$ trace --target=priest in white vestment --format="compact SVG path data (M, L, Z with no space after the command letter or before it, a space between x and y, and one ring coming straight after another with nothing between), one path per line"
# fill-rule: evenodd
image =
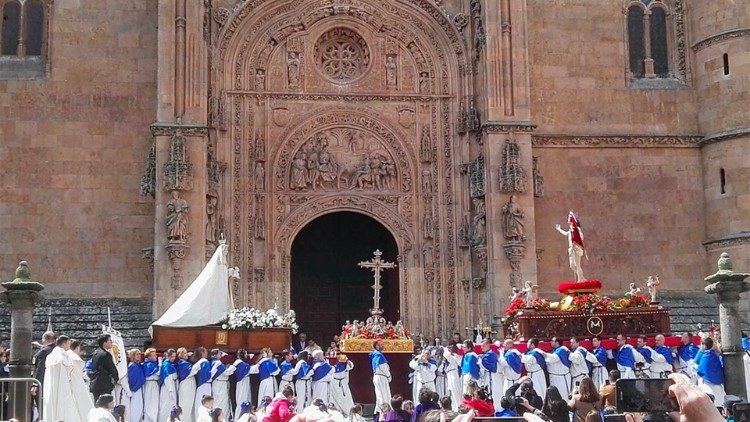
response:
M375 392L375 408L377 413L381 409L383 404L390 404L391 396L390 382L391 380L391 374L389 365L385 356L382 352L382 341L374 341L374 350L369 355L373 371L373 381Z
M84 377L84 371L85 363L80 356L81 348L81 343L77 340L72 340L70 347L67 353L74 367L71 379L71 385L78 412L82 420L86 418L90 410L95 407L87 384Z
M43 420L48 421L85 422L86 419L81 417L78 401L81 394L87 394L87 391L73 393L73 380L75 367L67 352L70 346L70 338L61 335L56 341L56 346L47 357L45 363L45 372L43 386Z

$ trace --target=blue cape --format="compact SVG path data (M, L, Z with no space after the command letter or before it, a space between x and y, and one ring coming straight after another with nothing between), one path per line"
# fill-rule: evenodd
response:
M331 369L331 365L324 361L325 362L318 362L321 364L316 364L313 370L313 374L312 381L315 382L320 380L329 374Z
M644 347L642 348L637 348L637 350L644 358L647 363L650 364L654 361L651 355L651 351Z
M480 369L478 363L478 357L475 353L471 352L465 354L463 358L461 366L461 370L462 374L469 374L475 379L480 379Z
M491 351L487 351L482 357L482 363L483 367L487 369L491 373L497 372L498 360L498 355Z
M340 362L335 365L335 372L339 373L344 372L347 370L348 366L349 365L345 362Z
M750 350L750 338L744 337L742 337L741 340L741 345L743 349L743 350L747 351Z
M211 380L211 363L207 360L203 360L205 361L201 362L200 368L196 376L196 385L199 386L203 385Z
M135 362L131 362L128 367L128 379L129 387L132 392L137 392L142 388L145 383L145 374L143 368L141 364Z
M159 374L159 385L162 386L167 378L171 375L176 373L176 369L174 364L166 359L162 362Z
M298 372L296 376L296 380L300 380L305 378L309 372L311 368L309 364L305 361L304 361L300 367Z
M279 366L280 370L280 374L281 376L285 375L288 371L293 369L294 366L289 362L285 360L283 360Z
M241 381L249 374L250 370L250 364L249 364L245 362L240 362L240 363L236 365L236 369L234 373L237 382Z
M635 362L632 347L626 345L615 351L615 359L619 365L630 368L635 368Z
M546 362L545 357L542 352L541 352L535 348L535 349L528 351L526 354L534 357L537 363L542 369L546 369Z
M182 381L186 379L190 373L192 369L192 364L188 361L184 359L179 359L176 365L177 376L179 381Z
M691 343L690 344L681 346L678 349L678 354L681 360L686 361L691 360L689 359L694 359L700 348Z
M592 353L595 355L597 360L601 365L606 367L607 362L608 358L607 352L605 348L601 346L598 346Z
M159 372L159 368L156 362L153 362L149 360L146 360L143 364L143 368L145 377L147 378Z
M377 369L380 365L388 363L388 362L386 358L382 352L377 350L372 351L369 356L372 367L374 373Z
M665 346L656 346L654 349L657 353L665 357L666 362L670 364L674 364L674 358L671 349Z
M720 357L714 350L708 350L703 353L697 368L697 374L705 380L712 384L720 385L724 385L724 380L723 363Z
M522 364L520 352L515 352L509 351L504 354L504 357L510 368L516 373L520 374L522 369Z
M566 348L560 346L553 351L553 354L557 355L559 358L562 364L569 368L570 366L570 362L569 357L570 351Z
M259 369L259 376L261 381L262 381L274 375L271 374L279 368L274 359L268 359L260 364Z
M220 362L220 360L216 359L212 361L212 365L213 367L213 363L218 361L219 363L217 366L216 373L213 375L212 380L214 380L224 373L223 372L226 370L226 365Z
M88 373L89 372L93 371L93 361L94 360L90 359L88 360L87 360L84 366L84 371Z

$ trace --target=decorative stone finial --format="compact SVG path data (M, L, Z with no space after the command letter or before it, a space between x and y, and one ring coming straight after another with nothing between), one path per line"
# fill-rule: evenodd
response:
M718 269L721 271L730 271L734 268L732 268L732 263L728 253L727 252L723 252L720 257L718 261Z
M15 278L14 282L31 281L30 272L27 261L21 261L18 267L15 272Z
M12 290L16 291L23 290L38 292L43 290L44 286L40 283L32 281L27 261L21 261L15 272L15 279L11 282L5 282L1 285L8 290Z

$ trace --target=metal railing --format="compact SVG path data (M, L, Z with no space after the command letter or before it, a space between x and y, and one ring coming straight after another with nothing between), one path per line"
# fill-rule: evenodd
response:
M43 399L42 398L42 387L40 382L33 378L0 378L0 421L16 420L20 422L31 422L38 421L41 417Z

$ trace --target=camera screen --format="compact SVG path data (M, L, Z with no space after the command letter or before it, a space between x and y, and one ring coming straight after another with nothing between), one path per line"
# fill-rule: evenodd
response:
M617 408L618 412L667 412L680 410L679 409L675 399L669 395L668 388L674 381L667 379L622 379L617 381L616 387L617 393Z
M733 407L733 414L735 422L750 422L750 403L736 403Z

